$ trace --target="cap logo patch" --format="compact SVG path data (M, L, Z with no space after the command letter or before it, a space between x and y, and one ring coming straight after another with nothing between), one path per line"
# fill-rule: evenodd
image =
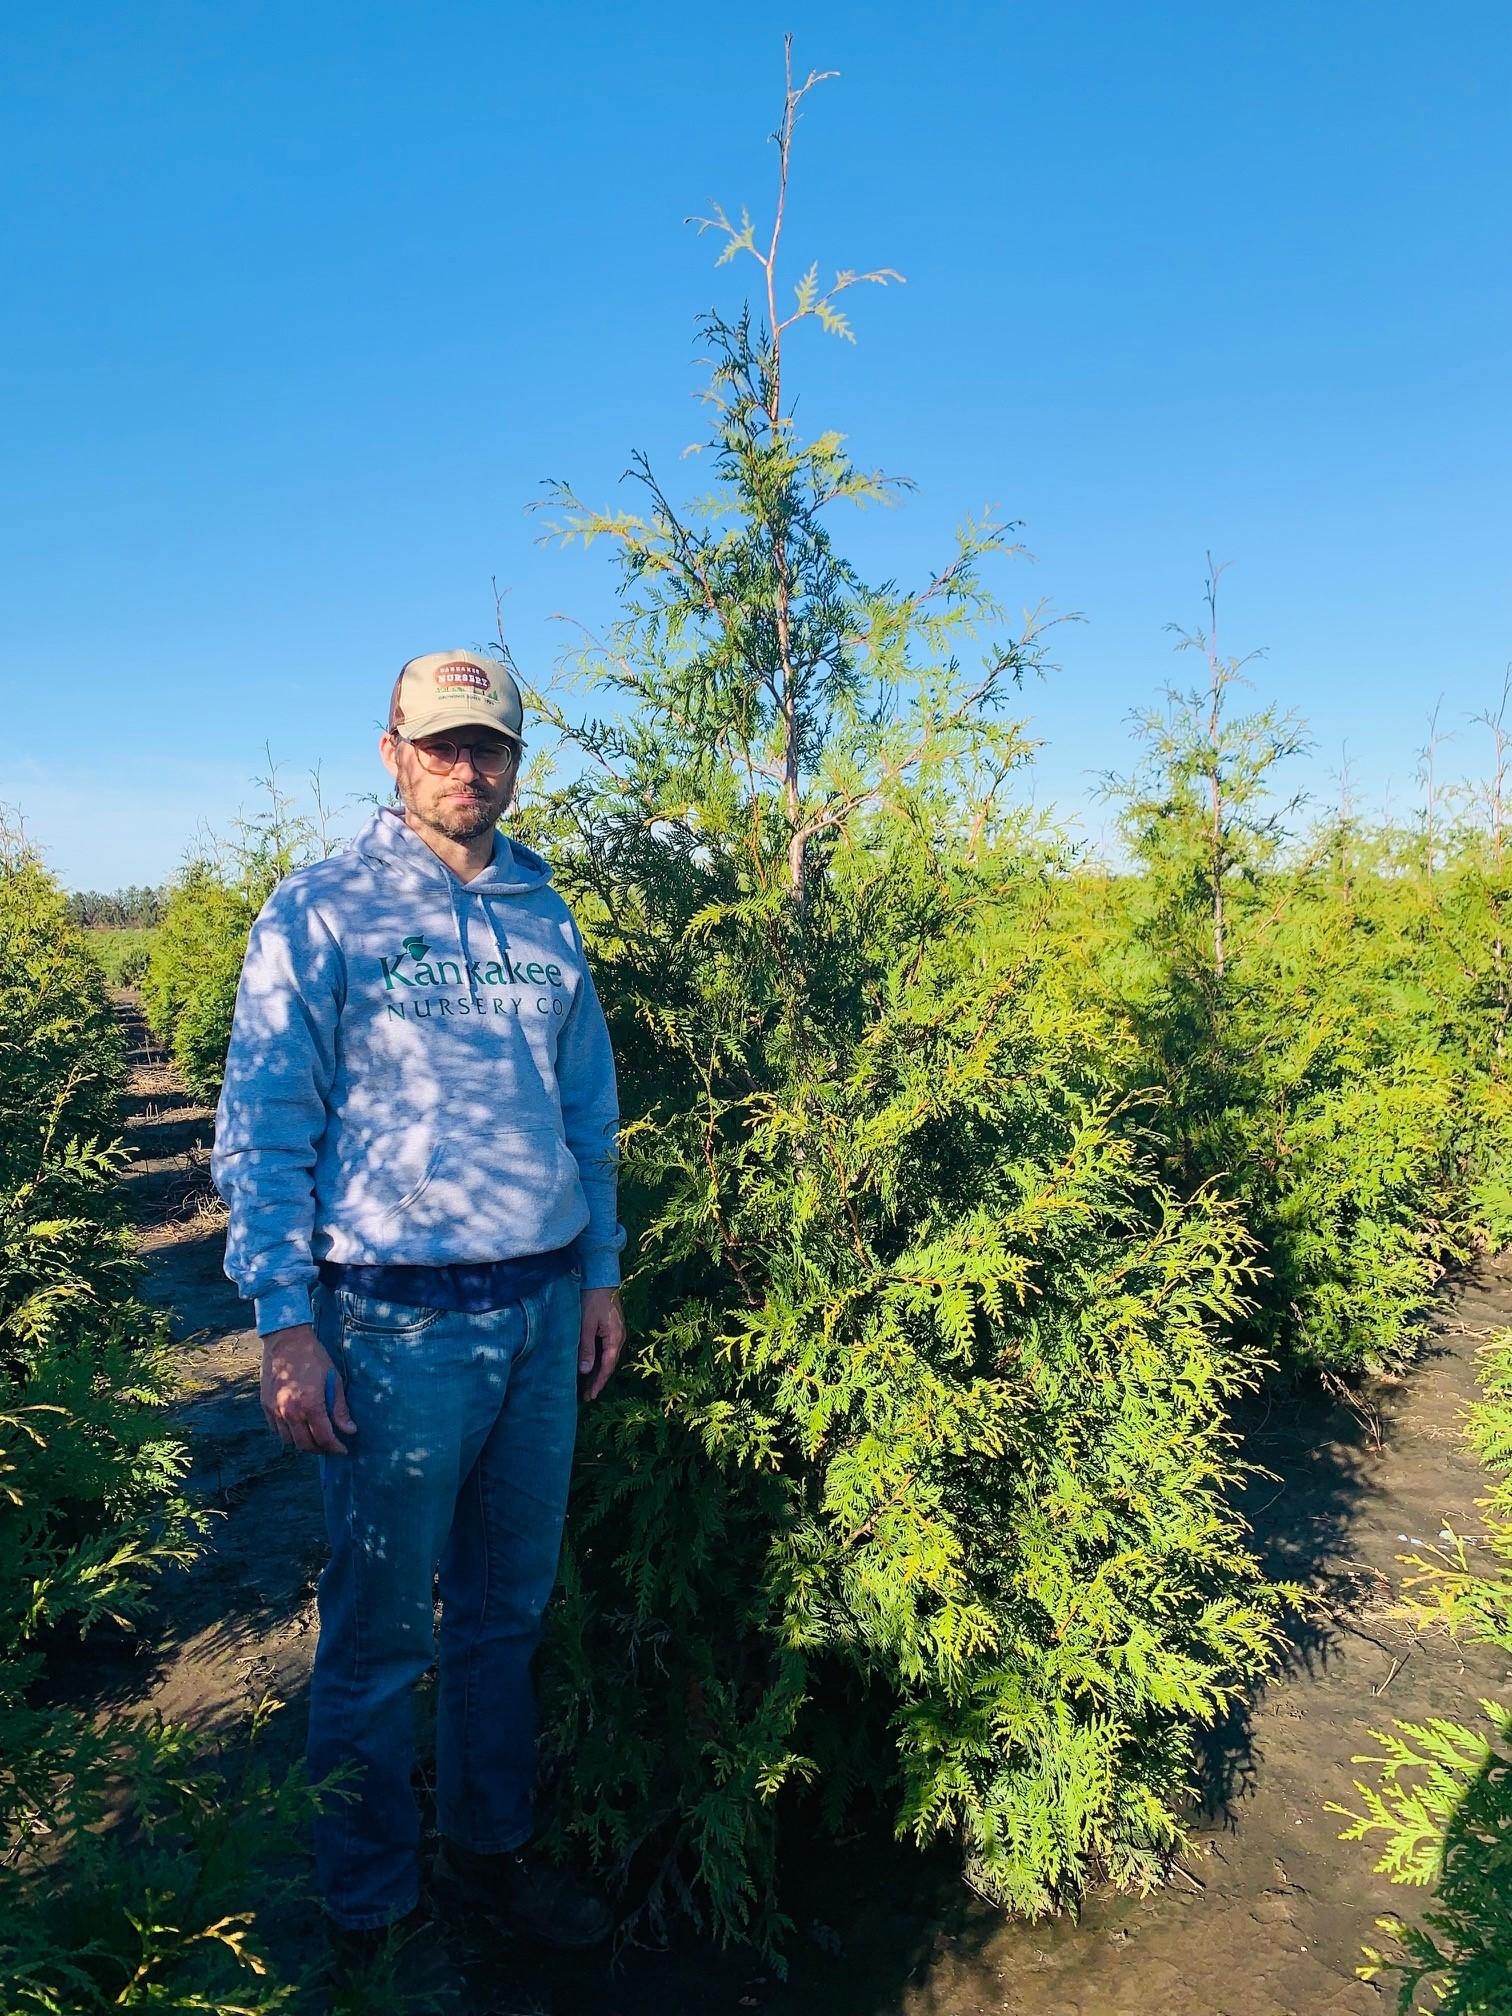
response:
M482 668L464 661L455 661L438 667L433 678L438 693L473 691L487 698L491 691L491 679Z

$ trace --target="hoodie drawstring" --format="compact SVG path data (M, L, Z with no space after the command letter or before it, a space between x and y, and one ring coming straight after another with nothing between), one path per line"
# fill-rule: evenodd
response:
M480 901L485 919L488 923L497 949L506 972L510 971L508 943L501 931L486 895L480 895Z
M463 973L468 971L470 962L466 922L466 909L460 899L473 892L448 878L448 892L459 948ZM484 917L506 972L510 970L508 946L485 893L479 890L478 895Z
M510 969L509 941L489 900L527 894L550 883L549 865L529 848L510 840L504 840L505 856L472 883L463 884L406 828L402 815L391 807L380 808L351 844L351 850L380 872L398 874L406 888L420 888L429 899L438 877L445 883L463 970L470 966L466 912L462 898L478 897L489 932L506 972Z
M448 877L448 893L458 942L462 973L466 973L468 969L468 948L466 932L465 915L459 903L456 884Z

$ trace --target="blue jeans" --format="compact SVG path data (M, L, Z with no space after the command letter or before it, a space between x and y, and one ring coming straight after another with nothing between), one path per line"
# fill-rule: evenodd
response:
M418 1898L420 1818L412 1788L414 1684L435 1659L433 1576L439 1564L442 1607L436 1737L436 1800L441 1833L468 1849L489 1854L519 1848L533 1832L536 1714L530 1666L557 1571L576 1424L581 1278L573 1271L513 1304L482 1314L429 1310L316 1286L315 1329L343 1378L356 1433L346 1438L348 1454L319 1458L331 1555L318 1586L320 1632L312 1677L307 1762L313 1780L342 1765L358 1767L349 1794L328 1799L314 1826L317 1871L328 1914L350 1929L383 1927L411 1911Z

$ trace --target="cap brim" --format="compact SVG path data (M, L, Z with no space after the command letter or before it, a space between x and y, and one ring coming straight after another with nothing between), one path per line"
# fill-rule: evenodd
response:
M413 721L406 720L399 724L401 732L409 739L417 739L424 736L442 734L461 726L478 726L497 734L522 749L524 745L522 735L499 721L496 716L484 709L465 703L459 706L451 706Z

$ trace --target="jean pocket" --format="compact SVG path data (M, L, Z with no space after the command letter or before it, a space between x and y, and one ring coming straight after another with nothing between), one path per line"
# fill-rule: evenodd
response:
M424 1331L440 1319L445 1312L439 1309L407 1304L383 1298L359 1295L343 1289L339 1296L344 1328L369 1334L405 1336Z

